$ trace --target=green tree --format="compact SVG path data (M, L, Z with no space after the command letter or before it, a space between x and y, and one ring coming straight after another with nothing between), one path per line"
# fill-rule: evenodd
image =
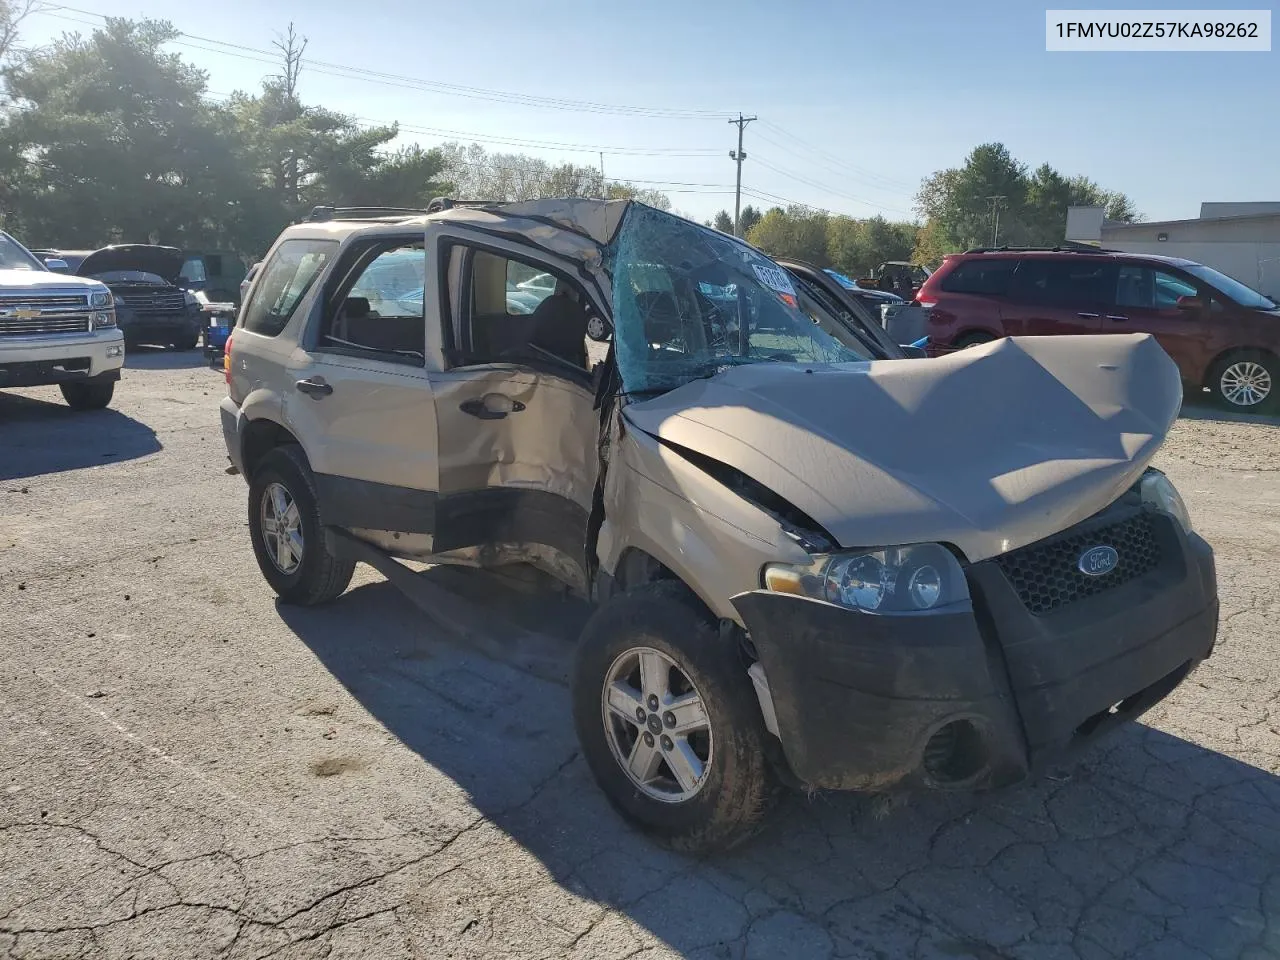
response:
M767 212L753 227L747 238L749 242L772 256L793 258L810 262L823 268L830 265L827 253L827 234L828 214L803 207L794 205L784 209L774 208Z
M0 203L32 243L91 246L118 240L146 241L152 236L177 245L205 244L218 240L230 205L250 206L258 200L253 184L244 177L234 128L204 100L205 74L161 48L178 33L166 23L112 19L89 37L65 36L49 49L33 53L7 72L7 86L15 105L0 121L0 152L15 173L0 182Z
M711 224L713 228L723 233L732 234L734 226L731 214L725 210L721 210L715 216Z
M961 167L941 170L924 179L916 198L916 210L925 218L928 229L920 255L934 259L942 253L991 243L996 225L995 214L998 209L998 243L1014 245L1025 244L1048 245L1062 242L1065 236L1066 208L1071 205L1100 205L1106 207L1108 218L1131 221L1139 218L1132 201L1122 193L1105 190L1085 176L1065 177L1046 163L1028 173L1027 166L1011 156L1004 144L992 143L976 146Z

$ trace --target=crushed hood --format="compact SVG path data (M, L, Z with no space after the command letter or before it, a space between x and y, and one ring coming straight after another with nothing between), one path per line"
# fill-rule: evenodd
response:
M974 562L1035 542L1087 518L1115 500L1142 474L1179 412L1182 394L1178 368L1148 334L1004 339L936 359L883 361L825 366L762 363L731 368L711 378L693 381L654 399L626 406L625 417L641 430L730 465L794 504L846 548L932 541L952 543Z
M136 244L126 244L105 247L90 254L81 262L76 271L79 276L92 276L113 271L139 271L155 274L172 284L178 280L185 258L181 250L172 247Z

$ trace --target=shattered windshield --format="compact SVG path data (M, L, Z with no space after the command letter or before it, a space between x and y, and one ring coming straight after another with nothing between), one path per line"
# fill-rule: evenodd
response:
M611 251L617 364L626 390L633 393L662 392L733 365L770 362L820 364L866 360L869 356L837 341L802 310L798 295L786 271L746 244L678 217L635 203L629 210Z

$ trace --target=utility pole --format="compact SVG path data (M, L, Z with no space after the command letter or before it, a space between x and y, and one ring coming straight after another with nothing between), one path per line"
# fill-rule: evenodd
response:
M985 198L991 202L993 222L992 247L998 246L998 239L999 217L1000 204L1007 198L1005 195L993 195Z
M608 199L607 181L605 178L605 171L604 164L603 153L602 150L599 154L599 158L601 179L602 199Z
M737 119L727 121L738 126L738 151L730 151L729 155L736 163L737 170L734 217L734 237L740 237L740 210L742 171L742 165L746 157L743 147L743 136L746 124L757 119L757 117L746 118L740 113Z

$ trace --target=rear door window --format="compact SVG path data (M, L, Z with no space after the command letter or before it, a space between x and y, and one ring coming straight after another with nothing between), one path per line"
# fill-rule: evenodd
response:
M944 292L994 296L1002 296L1008 293L1010 281L1018 262L1012 258L989 259L985 258L969 260L960 263L944 277L941 283L941 288Z
M268 262L262 268L262 275L254 286L252 296L244 312L244 328L251 332L274 337L284 329L302 299L339 250L339 243L335 240L296 239L283 241Z
M1071 306L1076 304L1110 302L1116 288L1117 267L1108 261L1057 259L1035 257L1023 260L1017 270L1010 288L1010 295L1019 302L1058 306Z

